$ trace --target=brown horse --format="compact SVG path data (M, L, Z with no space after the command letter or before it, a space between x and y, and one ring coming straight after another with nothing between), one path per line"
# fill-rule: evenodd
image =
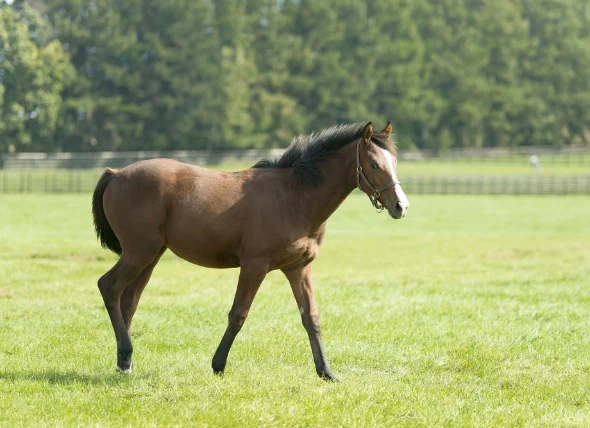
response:
M409 204L397 178L395 145L389 140L392 129L390 122L380 133L375 133L370 123L338 126L295 139L279 160L260 161L250 169L237 172L218 172L166 159L140 161L118 171L107 169L99 180L93 195L93 214L96 231L102 245L120 255L120 260L97 282L116 335L118 372L131 372L132 345L129 334L132 319L140 297L158 261L167 248L183 259L202 266L214 268L240 268L236 293L228 318L228 326L212 361L214 373L223 373L231 346L246 318L257 291L268 271L281 269L289 281L310 341L316 370L320 377L331 380L335 379L325 355L320 336L319 313L315 302L311 277L311 263L317 255L325 233L326 221L356 186L367 193L376 209L386 208L392 217L398 219L404 216Z

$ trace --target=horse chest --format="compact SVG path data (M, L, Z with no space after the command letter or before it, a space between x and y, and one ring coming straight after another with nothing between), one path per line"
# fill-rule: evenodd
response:
M282 249L274 252L271 264L271 269L282 269L305 265L310 263L317 257L320 247L316 239L306 238L294 242Z

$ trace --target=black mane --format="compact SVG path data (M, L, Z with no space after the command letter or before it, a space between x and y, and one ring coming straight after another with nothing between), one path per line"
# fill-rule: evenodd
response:
M339 125L308 135L301 135L295 138L280 158L273 160L261 159L252 168L293 168L293 172L298 182L306 185L315 186L323 182L323 177L318 162L329 157L348 144L357 141L362 135L366 123L355 123L357 124ZM374 133L371 141L382 148L395 154L395 147L385 134Z

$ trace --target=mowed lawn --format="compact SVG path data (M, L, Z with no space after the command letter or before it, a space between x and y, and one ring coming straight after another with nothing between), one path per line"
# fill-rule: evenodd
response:
M70 425L304 426L590 426L590 197L412 196L409 217L398 221L376 214L365 196L355 192L329 222L325 244L313 267L326 351L340 383L326 383L316 376L307 338L289 287L281 272L268 274L231 352L224 377L213 376L210 361L225 328L237 278L238 270L209 270L192 265L166 253L141 300L133 328L135 374L126 377L115 374L115 339L95 281L117 260L95 242L90 214L90 195L0 195L0 426Z

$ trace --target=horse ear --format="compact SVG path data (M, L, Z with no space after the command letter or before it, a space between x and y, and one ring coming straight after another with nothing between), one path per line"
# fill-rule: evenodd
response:
M386 126L382 131L383 135L384 134L389 138L393 129L393 127L390 120L388 122Z
M365 143L369 143L373 134L373 127L372 122L370 122L366 124L364 129L363 132L363 140Z

